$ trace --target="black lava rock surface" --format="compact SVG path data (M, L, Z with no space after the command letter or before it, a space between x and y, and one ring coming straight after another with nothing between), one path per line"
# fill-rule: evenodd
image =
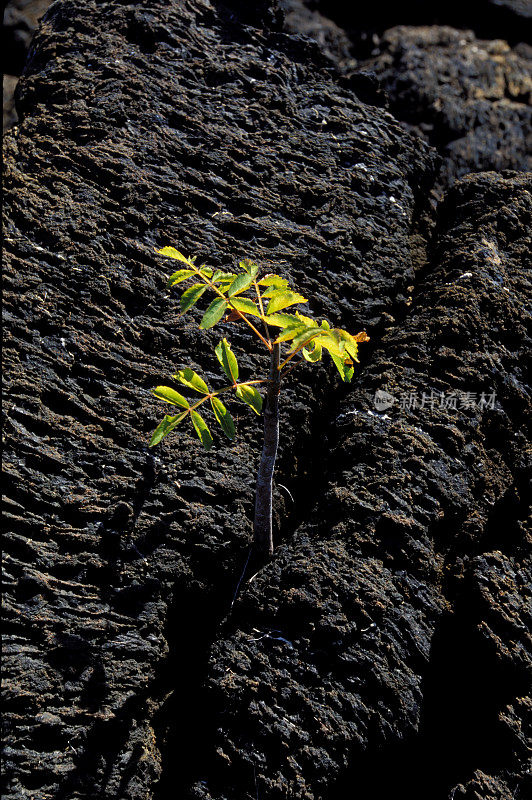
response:
M338 798L371 791L376 798L409 792L412 797L525 797L530 631L529 411L531 179L512 171L464 177L450 190L435 217L433 195L441 164L437 152L385 109L378 86L339 70L314 41L286 31L277 5L193 0L137 3L55 0L44 18L17 89L20 124L4 137L4 208L4 794L5 800L194 798ZM148 391L183 366L195 367L217 384L212 348L227 335L247 376L266 365L244 329L227 322L205 335L163 287L172 266L153 252L168 243L219 268L248 255L290 277L310 300L309 310L355 332L365 328L372 337L353 385L345 387L329 363L296 372L283 389L273 559L234 594L248 552L261 430L252 414L239 413L237 441L206 454L193 436L181 431L150 452L146 442L165 409Z

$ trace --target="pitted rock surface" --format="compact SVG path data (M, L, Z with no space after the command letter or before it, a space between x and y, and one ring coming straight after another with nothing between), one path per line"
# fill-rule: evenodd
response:
M482 753L488 737L430 778L429 795L476 791L487 782L514 791L522 785L526 702L522 688L529 657L526 611L525 418L531 397L524 356L529 323L521 305L529 288L530 187L521 176L488 174L459 182L438 223L440 252L432 254L429 195L439 163L433 150L398 124L369 85L339 74L315 43L284 32L277 7L195 0L130 4L58 0L51 6L36 37L17 93L21 124L5 138L5 352L4 797L74 798L259 797L326 798L372 781L381 758L399 765L442 747L439 730L476 729L473 711L486 699L459 658L445 687L448 704L438 704L436 689L448 672L446 654L457 631L471 658L495 677L500 662L510 683L484 708L501 754L495 765ZM153 253L167 243L220 267L246 255L275 266L311 298L310 309L355 332L365 327L372 337L357 384L348 391L328 364L288 382L283 394L278 483L289 488L294 504L279 490L275 498L276 555L230 606L248 549L260 431L251 414L239 413L237 443L205 455L198 441L183 431L151 453L146 440L165 410L147 391L184 365L196 367L216 384L212 346L226 334L248 375L265 364L243 329L226 323L205 337L163 289L171 266ZM497 408L455 414L452 408L420 420L415 409L396 420L375 416L372 398L377 389L421 390L430 377L442 390L497 391ZM511 520L509 542L500 533L501 520Z
M385 32L379 44L379 55L365 64L365 68L373 69L382 81L389 97L391 110L404 121L418 130L445 157L439 182L445 186L469 172L510 169L528 171L532 170L532 49L523 45L514 49L502 40L478 40L472 32L443 27L412 28L401 26Z
M387 331L349 398L340 402L326 471L327 487L308 519L252 583L243 598L234 633L214 646L210 688L222 720L215 739L218 773L197 787L197 798L230 798L226 785L231 772L248 775L249 789L260 770L259 791L268 797L341 797L349 790L344 768L361 791L373 789L385 798L398 786L393 770L378 776L366 770L367 750L410 739L417 770L408 783L413 796L446 797L445 788L433 780L452 764L458 774L473 762L495 772L489 782L526 794L526 755L518 715L526 725L527 701L522 699L532 675L530 530L527 503L531 467L527 439L531 410L526 357L532 331L528 308L531 285L527 256L531 245L532 183L529 177L486 175L464 179L448 199L441 225L445 226L432 270L420 284L404 324ZM458 657L456 649L435 661L430 646L444 637L449 648L463 641L464 651L458 668L447 664ZM396 399L386 414L375 412L371 398L383 389ZM422 684L434 668L439 680L434 699ZM503 529L504 509L513 502L517 506ZM424 734L429 761L418 764Z

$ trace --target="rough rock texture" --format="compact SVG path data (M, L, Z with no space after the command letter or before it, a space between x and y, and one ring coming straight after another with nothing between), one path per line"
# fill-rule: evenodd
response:
M532 286L528 262L532 216L532 179L488 174L460 182L447 201L434 267L415 292L411 314L385 335L350 396L340 403L330 439L324 493L273 562L254 579L228 627L235 630L213 647L210 691L221 718L213 743L217 755L196 788L196 798L232 798L230 775L247 775L250 795L256 779L260 797L345 797L351 784L380 796L446 797L455 777L471 779L455 793L474 798L476 785L509 786L510 796L526 797L527 737L530 703L524 696L532 676L530 522L526 505L530 490L530 450L525 437L531 421L529 362L532 325L526 305ZM372 400L376 391L387 391L395 400L386 414L375 413ZM387 771L375 775L375 750L387 747ZM390 766L406 759L414 775L403 765L402 780ZM479 777L476 766L491 774Z
M245 253L276 262L313 298L312 308L356 329L365 324L377 332L390 322L390 312L405 307L422 249L422 215L436 160L425 145L406 134L387 112L360 103L350 87L339 85L315 46L279 33L244 27L231 11L204 3L161 3L154 9L64 1L52 7L37 37L19 92L20 127L6 138L6 431L5 464L10 531L6 537L6 624L12 637L6 666L8 798L33 790L54 796L109 796L146 796L158 776L165 726L175 711L155 717L168 693L184 711L190 751L180 753L181 787L199 754L192 728L198 723L196 689L213 624L228 607L246 553L253 499L253 475L261 436L255 421L243 414L238 444L206 457L192 438L176 439L158 450L156 462L146 451L146 441L163 409L146 391L191 359L210 374L217 333L205 339L192 322L178 322L175 301L163 292L169 265L153 254L153 246L173 243L222 265ZM333 373L323 370L302 375L301 386L286 388L279 479L299 499L305 496L322 452L312 444L323 424L323 395ZM226 329L236 347L246 344L245 332ZM290 536L289 516L281 535ZM243 357L244 370L257 361Z
M4 798L247 798L336 798L359 792L430 797L524 797L530 651L526 422L530 415L529 316L530 181L514 173L489 173L460 180L443 206L432 244L429 194L437 171L436 153L384 110L371 82L338 74L314 43L282 32L282 18L270 5L196 0L136 3L61 0L52 5L34 42L18 95L21 124L5 138L4 484L5 498ZM284 389L278 482L291 490L276 493L276 552L271 563L251 581L228 614L248 548L260 432L251 414L240 413L238 441L206 455L193 437L178 433L151 453L145 443L164 409L146 390L191 361L216 382L211 346L226 334L239 352L250 344L246 332L228 324L205 337L191 320L178 320L175 298L163 292L168 266L152 248L172 243L220 267L245 254L274 263L312 298L311 311L373 336L359 380L348 392L328 365L305 371ZM496 392L495 408L445 408L401 409L399 398L384 416L375 412L375 391L397 394L432 391ZM242 370L251 372L264 362L252 352L241 357Z
M423 26L428 25L450 25L457 28L474 30L478 37L501 38L513 43L530 41L532 32L532 5L529 0L453 0L427 2L423 0L404 0L400 3L390 0L373 3L347 3L342 0L301 0L309 9L321 11L327 18L335 21L357 43L357 50L369 53L384 31L397 25ZM290 2L299 2L300 0L286 0Z
M390 107L394 114L413 127L442 153L444 160L440 182L444 186L468 172L510 169L527 171L532 169L532 49L522 46L513 51L503 40L484 41L476 39L472 32L443 27L411 28L402 26L386 31L379 44L379 55L365 64L365 68L373 69L382 81L390 100Z
M3 105L3 131L16 124L17 116L14 104L14 93L18 78L23 70L32 38L41 18L50 4L51 0L10 0L5 5L3 15L2 38Z
M471 172L510 169L526 171L532 169L532 48L523 41L513 47L500 38L489 40L478 39L472 31L442 26L423 27L402 25L385 30L383 20L395 20L394 13L381 16L379 31L369 36L368 29L359 19L343 15L346 31L316 9L312 10L301 0L284 0L288 10L285 25L288 30L312 37L340 72L361 83L373 84L375 94L381 89L384 103L388 102L392 113L411 130L437 148L443 158L440 175L433 192L440 201L443 192L456 178ZM399 16L414 22L455 19L452 14L447 13L433 19L419 10L410 17L401 3ZM335 7L323 6L324 13L334 14ZM524 34L524 28L516 22L514 32ZM360 39L363 34L367 40L365 45ZM506 29L499 27L498 36Z

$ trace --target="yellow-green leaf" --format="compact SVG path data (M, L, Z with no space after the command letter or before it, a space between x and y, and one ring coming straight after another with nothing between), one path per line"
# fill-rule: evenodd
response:
M215 347L215 353L227 377L234 383L238 378L239 372L237 360L226 339L225 338Z
M199 375L190 368L186 368L177 372L173 377L181 383L189 388L190 388L203 394L208 394L209 392L207 385Z
M239 275L234 279L229 287L228 292L228 296L231 297L244 291L249 288L252 284L254 279L252 275L246 273Z
M196 270L186 269L182 269L173 273L168 279L166 286L166 288L171 288L171 287L180 283L192 276L197 274Z
M307 330L306 326L300 325L287 326L282 333L276 338L275 343L281 343L293 339L301 334Z
M187 416L188 411L181 414L173 416L165 415L163 419L154 432L149 443L149 447L153 447L157 444Z
M268 325L282 328L286 328L290 326L296 326L302 324L298 316L292 314L282 313L277 313L269 316L268 315L267 322Z
M338 356L332 352L330 352L331 357L339 372L343 382L350 382L354 372L353 366L351 361L348 365L344 358Z
M216 270L211 279L213 283L219 282L223 284L227 283L229 285L233 281L236 276L234 273L228 272L224 272L220 270Z
M178 406L182 408L189 408L189 403L182 395L170 387L164 386L158 386L151 390L153 395L170 403Z
M254 316L261 317L260 309L249 299L245 298L240 298L232 297L229 304L242 313L247 314Z
M311 342L313 338L319 336L323 333L322 328L304 328L302 332L297 335L293 340L290 346L291 351L297 350L301 345L306 344Z
M248 405L258 414L260 414L262 407L262 398L258 391L252 386L247 385L243 386L236 387L236 396Z
M279 276L273 274L269 274L258 280L258 286L274 287L277 289L282 289L288 287L288 280Z
M247 258L239 262L239 267L242 269L254 278L257 274L260 267L250 259Z
M198 412L192 410L191 415L192 423L204 447L207 451L211 449L213 442L212 436L208 427L204 420Z
M313 363L320 361L322 357L322 347L320 343L315 340L314 339L312 343L313 347L311 348L304 347L301 352L306 360Z
M187 258L183 254L173 247L168 246L156 251L160 255L166 256L185 263L189 265L193 265L193 260Z
M299 303L305 303L309 301L298 293L289 290L281 289L276 291L272 295L265 314L268 316L289 306Z
M223 316L227 307L227 301L221 298L217 298L211 302L211 303L203 316L199 326L202 329L207 329L213 327Z
M207 286L203 284L194 284L186 290L181 296L180 305L182 313L184 313L190 309L201 297L207 288Z
M230 440L234 439L236 431L233 419L230 413L221 401L216 397L211 397L211 404L216 418L223 430L225 434Z
M331 355L334 355L341 359L345 359L345 343L336 336L334 331L322 330L318 340L322 345L325 348L329 351Z

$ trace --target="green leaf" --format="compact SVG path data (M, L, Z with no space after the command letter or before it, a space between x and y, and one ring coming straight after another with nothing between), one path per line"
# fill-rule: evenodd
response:
M245 298L231 298L230 305L242 313L247 314L258 317L261 317L260 309L249 299Z
M229 283L237 276L233 273L229 272L224 272L220 270L216 270L211 279L213 283L219 282L224 283Z
M301 322L298 316L292 314L282 313L271 314L267 319L267 325L272 326L283 328L283 329L292 326L297 326L301 324Z
M354 372L354 367L352 363L348 364L347 361L344 364L344 370L345 378L346 382L350 382L353 376Z
M197 274L195 270L182 269L173 273L168 279L166 286L168 289L182 282L193 275Z
M258 285L261 286L274 287L278 289L282 289L288 287L288 280L279 276L272 274L268 274L262 278L258 281Z
M345 343L338 338L334 331L323 330L319 338L320 343L328 350L331 355L334 355L341 359L345 359Z
M152 394L157 397L182 408L189 408L189 403L183 396L170 387L162 386L157 386L151 390Z
M207 286L203 284L195 284L190 287L182 294L180 302L181 312L184 313L190 309L200 298L207 288Z
M300 303L308 302L307 299L298 293L289 290L282 289L276 290L275 294L272 294L266 313L267 316L281 310L282 309L295 304Z
M242 269L254 278L255 278L259 270L259 266L247 258L239 262L239 267Z
M204 447L207 451L211 449L213 442L212 436L208 427L204 420L198 412L192 410L191 415L192 423Z
M340 337L344 342L345 349L354 361L359 362L358 355L358 344L355 338L350 334L347 331L335 329Z
M304 347L301 352L306 360L313 363L320 361L322 357L322 345L314 339L312 343L313 348L311 349Z
M330 355L338 370L343 382L350 382L353 375L354 371L352 363L346 365L345 359L342 358L331 352Z
M200 274L204 275L206 277L210 278L213 274L213 270L210 268L205 268L205 264L204 266L203 264L199 270Z
M203 316L199 326L202 329L207 329L213 327L223 316L227 307L227 301L221 298L217 298L211 302L211 303Z
M234 383L238 378L239 370L237 360L230 347L225 337L215 348L215 353L227 377Z
M157 444L187 416L188 412L183 413L175 416L165 415L163 419L154 432L149 443L149 447L153 447Z
M246 273L239 275L234 279L229 287L228 292L228 296L232 297L237 294L246 290L252 285L254 278L251 274Z
M172 258L190 265L192 264L194 259L191 260L185 257L183 254L173 247L168 246L156 251L158 254Z
M210 394L207 385L199 375L189 368L186 368L177 372L173 377L187 387L204 394Z
M258 414L260 414L262 407L262 398L258 391L253 386L243 385L236 388L236 393L237 397L247 404Z
M211 404L216 418L223 430L225 434L230 440L234 439L236 431L233 419L230 413L221 401L216 397L211 397Z
M302 345L311 342L313 338L320 336L323 332L321 328L304 328L302 332L294 338L292 342L290 347L291 351L295 351Z
M275 343L279 343L293 339L307 330L306 326L298 324L300 325L289 326L276 338Z

